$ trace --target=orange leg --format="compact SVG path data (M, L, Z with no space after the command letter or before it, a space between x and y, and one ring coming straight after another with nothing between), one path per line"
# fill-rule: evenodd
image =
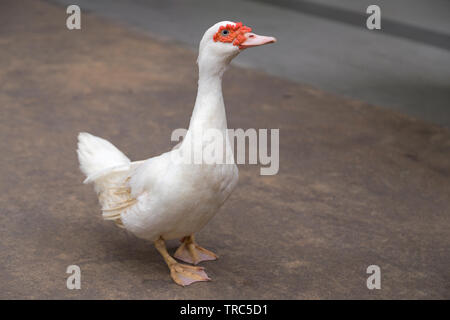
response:
M219 257L212 252L197 245L194 239L194 234L189 236L185 237L181 240L182 242L181 246L176 250L174 257L185 262L193 264L197 264L202 261L215 260Z
M204 268L200 267L196 267L178 263L175 259L171 257L167 251L164 240L160 238L155 241L155 247L160 253L163 257L169 268L171 276L175 283L182 286L186 286L198 281L209 281L210 279L204 271Z

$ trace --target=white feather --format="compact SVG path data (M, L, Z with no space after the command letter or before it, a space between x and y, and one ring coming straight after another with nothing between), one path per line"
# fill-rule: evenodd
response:
M121 151L108 141L85 132L81 132L78 136L78 148L77 152L81 170L87 177L84 183L89 183L112 171L129 171L131 162L130 159L124 155Z

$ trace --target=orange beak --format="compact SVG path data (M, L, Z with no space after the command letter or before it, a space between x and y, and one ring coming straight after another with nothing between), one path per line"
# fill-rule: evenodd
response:
M259 46L271 43L275 43L276 42L276 38L267 36L263 36L248 32L249 33L245 33L246 40L239 45L240 50L241 49L245 49L251 47Z

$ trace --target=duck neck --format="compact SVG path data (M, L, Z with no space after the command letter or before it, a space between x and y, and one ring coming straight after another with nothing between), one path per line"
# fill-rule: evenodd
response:
M227 123L222 91L222 77L226 67L213 70L209 68L202 68L200 65L199 70L199 76L197 96L193 112L190 121L189 130L197 129L206 130L210 128L225 130L227 127Z

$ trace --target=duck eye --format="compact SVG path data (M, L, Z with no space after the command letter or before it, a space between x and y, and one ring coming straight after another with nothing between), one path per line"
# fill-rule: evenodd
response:
M221 34L223 35L221 36L226 36L230 33L229 32L227 29L223 29L225 30L222 30Z

